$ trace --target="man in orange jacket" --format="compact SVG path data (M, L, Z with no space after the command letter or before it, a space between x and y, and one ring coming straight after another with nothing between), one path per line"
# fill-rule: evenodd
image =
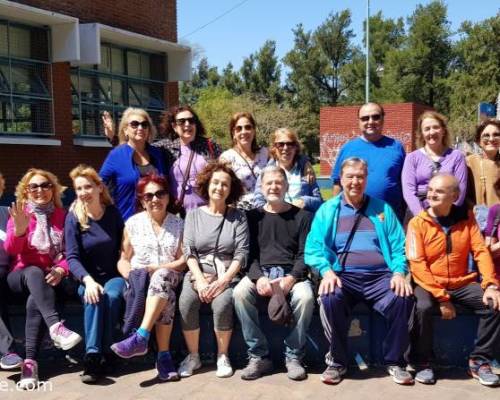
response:
M469 373L483 385L494 386L500 383L499 377L491 371L490 363L500 343L500 293L498 289L499 283L491 257L481 235L472 213L453 205L459 194L458 182L453 175L438 174L429 181L427 197L430 207L411 219L408 228L406 249L412 275L416 285L414 293L417 301L412 338L411 360L417 367L416 380L422 383L435 383L435 376L430 364L432 354L433 336L432 315L433 309L438 306L443 319L453 319L456 315L454 304L459 304L473 310L480 318L475 347L469 357ZM468 271L468 256L471 251L482 279L480 285L477 281L478 273Z

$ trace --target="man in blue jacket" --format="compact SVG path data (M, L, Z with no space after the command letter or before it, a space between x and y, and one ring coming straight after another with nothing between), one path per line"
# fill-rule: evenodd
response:
M414 305L411 286L406 280L407 266L405 255L405 239L403 230L392 208L385 202L365 194L368 171L366 162L359 158L353 157L345 160L340 169L342 192L321 206L315 215L305 248L305 263L318 272L322 279L319 287L320 303L320 314L325 333L330 343L330 349L326 357L327 367L321 378L324 383L331 384L339 383L346 372L349 361L347 347L347 341L351 310L357 302L363 301L384 317L388 325L388 332L383 344L383 357L389 373L397 384L413 384L413 378L404 368L403 355L409 344L408 322Z

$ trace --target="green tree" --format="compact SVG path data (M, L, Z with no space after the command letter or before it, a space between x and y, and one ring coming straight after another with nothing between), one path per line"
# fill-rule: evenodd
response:
M342 80L342 73L345 66L351 62L355 48L351 41L355 35L350 27L351 23L351 15L349 10L345 10L339 13L332 14L313 32L306 32L300 23L294 30L294 48L284 56L284 62L290 69L287 79L287 89L289 93L289 101L296 106L301 105L317 113L321 105L335 105L345 96L349 89Z
M448 92L447 79L452 58L452 49L449 22L447 18L447 7L443 2L436 0L424 6L419 4L413 13L408 19L408 35L401 49L390 50L386 53L382 81L383 93L386 101L414 101L435 107L444 113L448 112Z
M226 89L234 95L241 95L243 90L242 85L242 81L241 77L238 72L234 70L232 63L228 63L226 67L223 69L222 74L220 80L220 86Z
M471 139L474 133L474 127L476 123L477 107L478 103L483 101L494 102L500 89L500 11L496 16L477 23L465 22L461 25L460 31L461 37L454 47L456 58L449 78L450 94L450 117L452 130L460 137Z
M191 81L187 82L181 82L180 87L180 100L182 104L194 104L198 98L200 89L201 89L218 85L221 79L216 66L210 67L207 58L203 56L200 60L197 66L193 71Z

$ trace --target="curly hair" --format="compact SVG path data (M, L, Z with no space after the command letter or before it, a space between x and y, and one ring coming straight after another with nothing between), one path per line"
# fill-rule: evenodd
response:
M225 202L227 204L235 204L244 193L244 187L240 180L228 164L220 161L210 161L198 175L196 179L197 188L197 192L201 197L207 201L209 201L209 197L208 188L211 180L214 173L220 171L230 175L231 181L230 192Z
M481 136L485 128L491 125L495 126L496 128L500 130L500 120L497 120L493 118L489 118L491 119L486 119L479 124L476 129L475 138L474 137L475 142L479 144L481 140Z
M426 111L420 115L417 121L416 138L418 147L422 147L425 145L425 141L423 137L422 126L423 120L428 118L437 120L444 132L443 138L442 139L442 143L445 148L449 148L451 141L451 134L447 126L447 118L443 115L435 111Z
M15 196L17 201L23 206L27 203L28 199L28 192L27 188L29 183L33 176L38 175L42 176L48 180L52 185L52 191L53 195L52 200L55 206L59 208L63 207L61 199L61 194L66 188L61 185L60 184L57 176L50 172L42 169L30 168L25 174L18 183L15 190Z
M140 178L136 186L136 212L145 211L141 201L146 187L149 183L154 183L166 190L170 199L170 194L167 179L162 176L155 174L149 174Z
M229 131L230 137L234 145L235 142L234 137L234 130L237 123L239 119L244 118L248 119L254 131L254 137L251 144L251 149L253 153L257 153L260 148L257 143L257 139L255 129L256 131L256 122L253 116L250 112L238 112L233 114L230 120L229 125Z
M206 132L204 127L201 121L195 111L188 105L180 105L172 107L168 112L162 114L160 124L162 128L165 132L167 137L173 140L177 138L178 136L173 127L173 125L176 125L176 115L184 111L190 112L193 116L195 120L196 134L195 132L196 138L203 136L205 136Z
M80 164L72 170L69 175L74 184L76 179L80 177L84 178L96 185L101 187L100 200L104 207L113 204L113 201L107 187L103 182L101 178L93 167L84 164ZM81 202L77 197L70 209L74 214L76 216L82 231L88 230L90 227L88 220L89 220L88 211L85 203Z
M128 107L123 113L119 124L118 131L118 137L120 143L126 143L127 139L125 134L125 130L128 125L130 116L135 114L141 116L148 121L149 125L149 129L148 142L152 142L156 135L156 129L150 116L144 109L140 108Z

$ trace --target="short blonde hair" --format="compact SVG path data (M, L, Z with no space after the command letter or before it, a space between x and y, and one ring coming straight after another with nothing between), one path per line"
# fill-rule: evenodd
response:
M276 141L276 139L279 134L283 134L287 136L291 140L295 143L296 147L296 152L294 162L295 162L301 153L302 148L301 143L296 132L289 128L285 127L283 128L278 128L271 134L270 149L271 156L276 160L278 159L278 151L274 145Z
M15 190L15 196L17 201L23 206L27 203L28 198L27 194L28 192L27 188L30 181L35 175L39 175L44 177L52 184L52 188L53 196L52 200L55 206L59 208L63 207L61 199L61 195L65 188L59 182L57 176L50 172L42 169L30 168L25 174L18 183Z
M85 178L103 189L100 195L100 201L104 207L113 204L112 198L106 186L94 168L84 164L80 164L71 171L69 175L74 184L76 178L81 177ZM80 201L78 196L71 207L71 210L77 218L82 230L86 230L90 228L88 221L88 211L86 205Z
M128 107L123 113L119 124L118 133L119 143L126 143L128 139L125 134L125 130L129 122L130 116L134 114L139 115L144 118L149 122L149 129L148 142L152 142L156 135L156 129L150 116L144 109L140 108Z

